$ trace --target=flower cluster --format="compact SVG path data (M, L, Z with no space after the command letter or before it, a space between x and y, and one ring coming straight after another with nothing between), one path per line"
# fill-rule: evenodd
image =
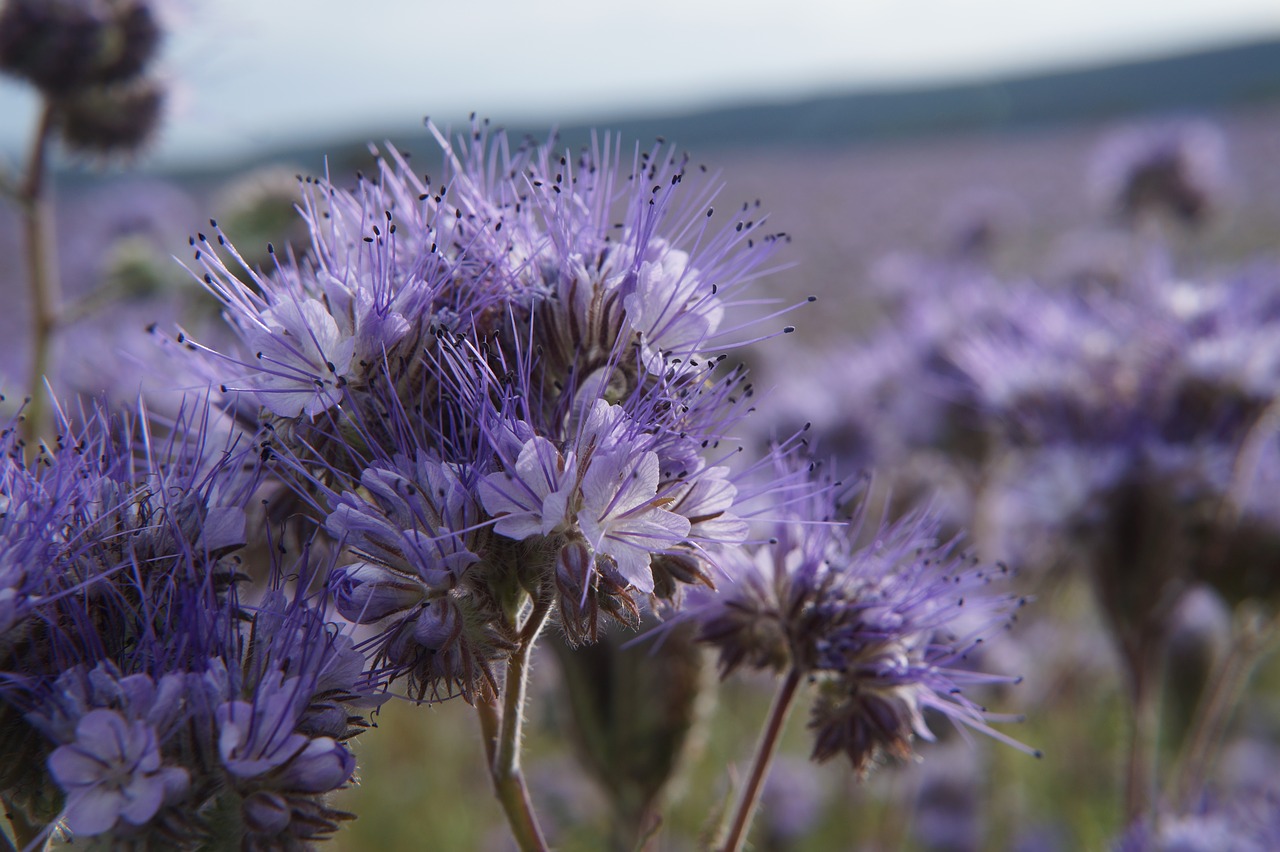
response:
M326 620L323 601L304 591L314 558L305 553L297 565L298 591L286 592L279 570L270 590L255 604L240 598L250 532L246 510L258 487L261 472L217 409L191 401L170 421L113 417L98 408L87 411L79 425L62 416L57 442L27 463L15 429L4 432L3 481L4 511L0 518L0 549L4 554L3 620L0 624L0 749L8 758L0 775L0 793L19 825L115 844L190 848L231 841L250 849L272 849L330 834L344 815L326 806L324 794L347 783L355 761L345 742L362 726L361 714L378 699L361 653Z
M765 380L777 383L772 398L784 420L802 411L819 442L847 469L875 469L877 489L892 499L891 514L907 513L920 501L929 501L949 535L972 529L981 469L992 444L976 386L955 363L955 349L964 345L978 329L1000 328L1023 301L1024 284L1004 280L982 265L968 262L944 262L916 256L893 255L881 261L873 275L886 317L863 336L835 340L805 354L780 359L765 368ZM840 365L840 381L830 381L832 365Z
M242 262L233 271L204 234L192 240L205 285L222 301L243 345L239 350L206 351L209 372L226 395L256 402L286 476L348 555L331 581L340 612L355 623L379 626L375 657L408 679L415 697L493 696L499 684L493 670L517 647L529 619L554 614L572 643L596 639L603 618L636 624L645 594L674 598L685 585L710 583L709 547L741 543L747 528L735 515L742 466L730 465L732 430L751 407L745 371L725 364L730 348L750 342L744 329L778 315L754 316L734 303L777 246L778 235L763 233L763 219L716 224L711 187L695 180L689 162L661 145L623 161L620 143L603 140L571 159L548 146L512 145L477 123L467 141L456 146L438 132L448 171L439 185L415 174L395 150L382 157L376 179L361 179L353 192L308 178L302 210L312 236L310 249L261 272ZM218 249L240 258L220 233Z
M769 525L767 542L725 556L724 565L736 581L718 594L701 596L685 612L699 627L698 639L717 648L722 676L744 667L807 679L815 691L809 725L814 737L813 758L821 762L842 754L862 773L885 757L909 758L914 738L934 739L924 717L932 711L1011 743L986 723L997 719L963 695L963 688L978 684L1011 683L1016 679L976 672L965 660L986 636L1011 623L1024 599L999 587L1010 571L1002 565L989 567L938 538L939 522L928 514L914 514L872 530L866 522L866 503L860 501L852 516L839 512L838 483L814 492L781 511Z
M1205 121L1169 121L1124 127L1113 132L1101 141L1093 159L1090 180L1092 192L1103 208L1129 222L1136 222L1148 217L1165 216L1189 226L1201 225L1221 207L1229 184L1225 140L1219 128Z
M955 357L1002 431L1008 451L994 485L1025 495L1030 489L1016 484L1051 479L1059 483L1050 499L1012 498L1023 505L1022 520L1003 512L1005 527L1023 526L1010 537L1033 543L1048 531L1062 544L1072 540L1098 575L1104 600L1117 618L1164 621L1189 581L1207 582L1231 601L1274 598L1279 516L1265 484L1276 479L1280 459L1267 439L1268 411L1280 396L1280 293L1276 271L1254 268L1202 282L1171 281L1166 274L1137 279L1121 293L1037 293L999 329L973 336Z

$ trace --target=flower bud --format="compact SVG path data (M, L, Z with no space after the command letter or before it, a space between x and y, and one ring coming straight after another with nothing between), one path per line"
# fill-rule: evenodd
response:
M564 543L556 555L555 575L559 599L561 624L570 643L574 645L596 641L599 636L599 618L601 610L624 624L635 625L639 618L639 608L628 591L626 580L619 575L610 559L593 555L588 545L579 538Z
M843 752L857 772L864 773L885 755L902 760L909 759L913 752L912 744L915 734L932 740L909 686L877 688L861 684L857 676L834 678L822 684L812 708L809 726L815 737L812 759L823 763Z
M345 618L357 624L369 624L422 603L425 597L423 585L410 578L373 563L362 562L337 568L331 577L330 584L338 612Z
M332 791L343 785L355 771L356 762L354 757L346 747L327 737L311 739L306 746L285 768L280 779L283 787L295 792L308 793L322 793Z
M658 599L677 601L684 586L701 585L713 590L717 587L707 571L703 562L690 553L684 552L670 552L672 553L655 554L651 563L655 583L654 594Z
M149 143L157 129L165 100L165 92L160 82L144 78L122 84L88 88L57 102L62 140L71 150L87 155L106 157L118 154L135 154Z
M246 827L255 834L274 835L281 833L288 827L292 817L292 810L285 798L277 793L269 791L258 791L245 798L242 807L243 816Z
M91 3L84 0L9 0L0 11L0 70L25 79L49 94L62 95L84 88L127 81L136 77L153 58L161 38L161 30L148 4L139 0L110 0L104 3Z
M413 639L424 648L433 651L443 651L457 637L458 615L454 608L444 604L426 607L413 624Z

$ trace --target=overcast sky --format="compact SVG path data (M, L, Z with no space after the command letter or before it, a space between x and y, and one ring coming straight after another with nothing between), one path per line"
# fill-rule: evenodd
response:
M761 96L777 99L877 85L932 82L1141 56L1280 33L1280 0L1077 0L1073 4L1001 0L553 0L460 0L447 4L425 0L163 0L173 21L161 66L175 88L173 107L154 158L169 163L212 157L234 158L252 148L409 125L426 115L455 120L474 109L502 124L528 120L608 119L642 111L677 110ZM12 154L31 125L32 101L21 85L0 83L0 149Z

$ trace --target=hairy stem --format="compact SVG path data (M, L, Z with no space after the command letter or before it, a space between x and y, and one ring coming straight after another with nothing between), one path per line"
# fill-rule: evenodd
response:
M477 706L493 783L514 837L522 852L546 852L548 845L538 822L520 765L520 749L530 660L535 643L550 614L550 596L544 595L538 600L521 629L519 648L508 661L503 689L502 709L498 708L496 697L489 701L481 701Z
M783 680L775 697L754 756L750 774L742 787L724 839L718 846L721 852L739 852L743 846L757 807L764 782L767 776L798 687L802 677L798 669L792 668Z
M500 735L501 725L501 711L496 697L483 698L475 705L481 729L486 758L486 766L493 767L497 742Z
M53 338L59 318L60 290L55 255L52 249L53 231L53 212L46 178L48 149L54 131L54 110L50 102L45 101L28 158L24 178L17 194L21 203L29 290L32 312L32 345L28 392L31 398L22 423L22 436L31 455L46 434L48 417L48 401L41 387L49 369Z

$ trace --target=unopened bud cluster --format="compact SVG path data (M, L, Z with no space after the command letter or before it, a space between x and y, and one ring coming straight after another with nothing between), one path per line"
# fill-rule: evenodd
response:
M137 152L153 137L161 115L165 94L163 85L148 73L163 37L157 14L147 0L6 0L0 8L0 71L28 82L39 90L64 143L75 152L101 157Z

